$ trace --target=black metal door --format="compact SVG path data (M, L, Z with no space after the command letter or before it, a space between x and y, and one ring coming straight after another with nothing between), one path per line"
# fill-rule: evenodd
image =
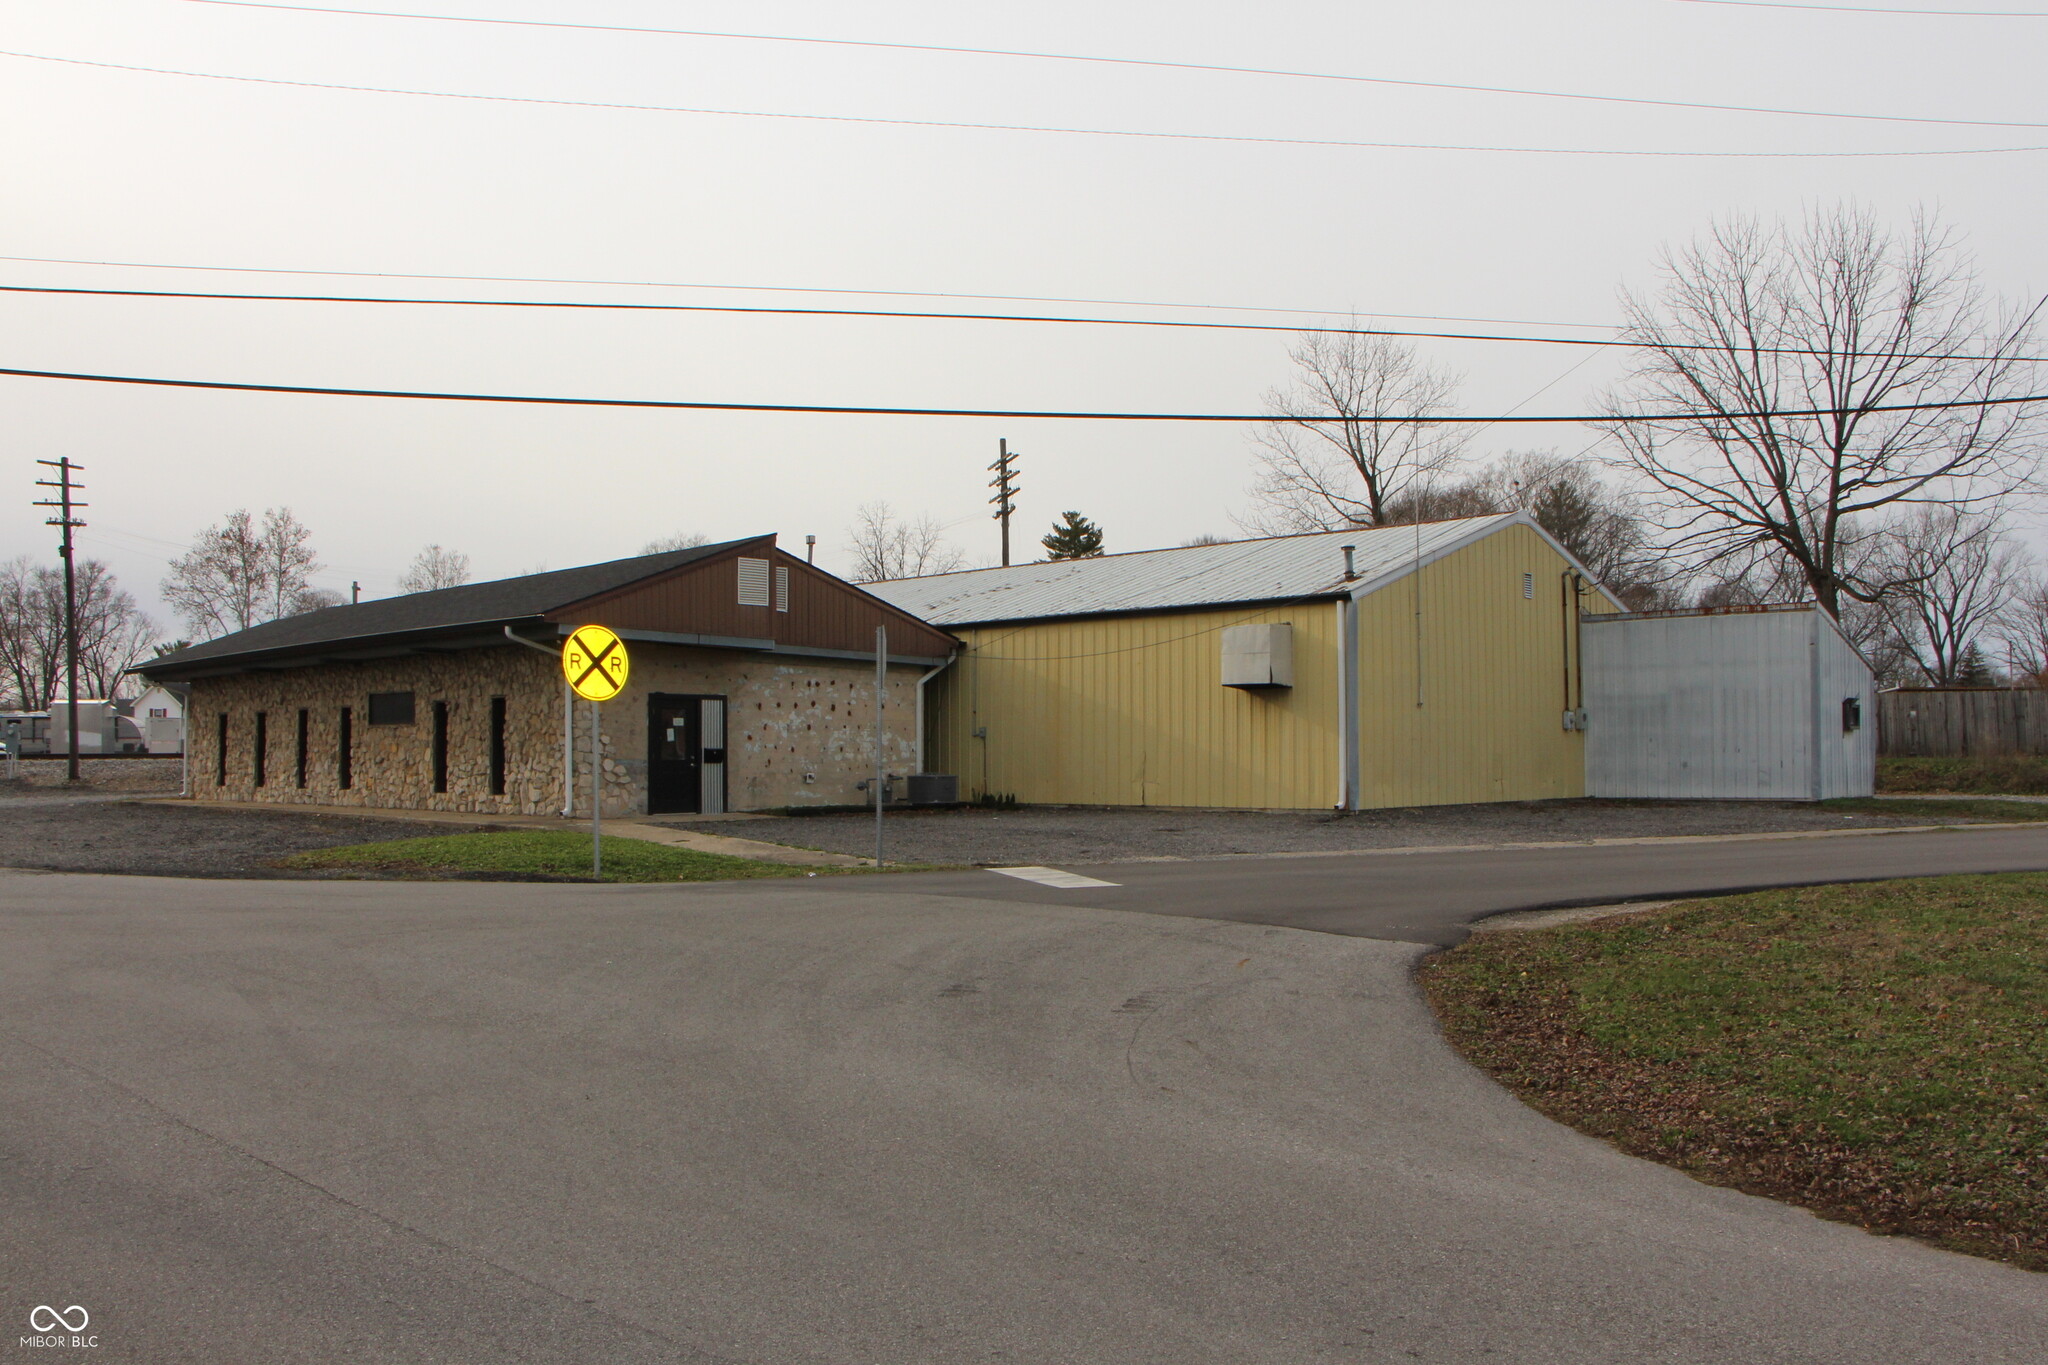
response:
M701 714L701 699L694 696L654 693L649 698L648 813L699 813L702 809L703 784Z

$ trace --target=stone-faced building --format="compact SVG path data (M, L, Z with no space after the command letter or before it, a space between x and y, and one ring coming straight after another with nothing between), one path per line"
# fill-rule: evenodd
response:
M580 625L605 625L626 641L632 659L626 691L599 708L605 814L703 812L860 803L875 766L875 629L887 627L884 763L892 775L919 771L922 684L954 655L953 637L783 551L768 536L332 608L274 621L153 660L138 670L153 682L189 684L188 746L194 796L226 799L516 814L590 812L590 704L571 700L558 661L563 638Z

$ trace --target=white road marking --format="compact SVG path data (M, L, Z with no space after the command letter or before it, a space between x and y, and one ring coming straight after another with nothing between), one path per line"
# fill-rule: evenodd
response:
M1115 886L1119 884L1049 867L1039 866L1020 866L987 869L992 872L1060 889L1074 889L1092 887Z

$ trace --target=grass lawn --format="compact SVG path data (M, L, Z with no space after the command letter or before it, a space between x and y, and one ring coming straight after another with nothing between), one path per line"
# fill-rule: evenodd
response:
M405 873L427 877L469 875L589 879L592 841L587 833L559 830L513 830L465 833L364 844L303 852L280 859L276 866L289 869ZM670 882L820 875L843 869L800 867L676 848L636 839L605 836L602 845L605 882Z
M1420 977L1452 1043L1538 1110L1637 1155L1669 1163L1701 1179L1802 1205L1824 1216L2048 1272L2048 873L1909 880L1759 893L1543 930L1483 934L1425 964Z
M1825 809L1899 817L1924 817L1929 824L1959 821L1993 821L2022 822L2048 820L2048 803L2007 800L1989 797L1981 799L1896 799L1840 798L1819 803Z
M1879 792L1907 794L1920 792L2048 795L2048 755L2013 755L1978 757L1880 757L1877 761L1876 786Z

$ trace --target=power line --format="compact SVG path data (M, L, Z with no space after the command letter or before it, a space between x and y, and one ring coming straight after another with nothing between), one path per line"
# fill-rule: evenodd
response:
M684 289L717 291L976 300L1002 302L1165 308L1209 311L1271 313L1322 316L1358 313L1357 309L1317 309L1052 296L1025 296L929 291L853 289L767 285L589 279L585 278L461 275L153 263L0 255L0 261L136 269L155 269L198 272L447 281L482 283L557 284L597 287ZM1441 315L1415 315L1366 310L1373 317L1518 326L1542 326L1613 330L1616 324Z
M1301 333L1596 346L1626 346L1632 343L1596 339L1506 336L1483 334L1167 319L1150 319L867 309L848 309L589 301L511 300L164 290L142 290L48 286L0 285L0 293L67 295L97 297L434 306L524 309L673 312L806 317L830 317L1025 323L1233 331Z
M1681 0L1686 3L1707 4L1735 7L1780 9L1820 12L1889 15L1916 17L1979 17L2036 19L2048 18L2048 12L1941 10L1937 9L1887 8L1859 6L1789 3L1778 0ZM232 3L232 0L200 0L205 3ZM291 8L282 6L261 6L267 8Z
M58 286L0 285L0 293L98 297L528 309L701 313L774 316L1021 323L1229 331L1536 344L1592 348L1719 352L1728 348L1710 344L1635 341L1626 339L1526 336L1294 324L1280 325L1168 319L1114 318L1010 314L587 301L509 300L123 289ZM1743 348L1754 354L1859 357L1874 354L1763 346ZM1946 359L2042 363L2048 356L1955 355ZM1913 355L1896 358L1922 359L1927 356Z
M1157 422L1260 423L1382 425L1490 425L1502 423L1592 425L1837 416L1848 409L1819 409L1671 414L1527 415L1408 417L1100 412L1039 410L927 408L606 398L370 389L252 383L0 368L0 376L219 391L530 405L811 414ZM2015 397L1883 405L1855 408L1858 414L2000 407L2048 402L2048 393Z
M1380 150L1418 150L1528 155L1703 159L1856 159L1982 156L2048 151L2048 146L1866 151L1691 151L1417 143L1139 130L752 110L693 106L676 106L440 91L251 76L100 61L0 49L0 56L96 69L293 88L494 103L889 127L1010 132L1143 140L1187 141L1220 144Z
M597 32L871 49L1120 66L1399 87L1404 88L1655 107L1810 118L1983 127L2048 127L2048 123L2036 123L1875 114L1725 104L1415 80L1361 75L1024 50L630 26L258 3L254 0L188 0L193 3L294 13Z

